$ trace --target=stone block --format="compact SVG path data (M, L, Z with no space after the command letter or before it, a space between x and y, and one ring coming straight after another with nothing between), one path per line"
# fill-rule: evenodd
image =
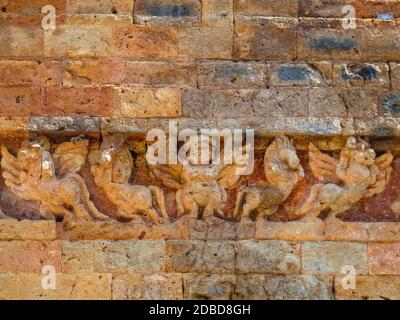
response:
M65 273L90 273L94 272L94 245L93 241L78 241L74 242L66 241L62 241L62 252L61 256L62 260L62 271Z
M372 243L368 245L368 256L369 270L369 274L373 275L380 274L389 274L400 275L400 243L386 243L388 244L381 243Z
M20 221L12 219L4 219L0 221L0 240L54 240L56 237L56 225L54 221L38 221L24 220Z
M235 289L236 285L236 276L234 275L223 274L219 275L213 274L184 274L183 276L184 298L190 300L230 300Z

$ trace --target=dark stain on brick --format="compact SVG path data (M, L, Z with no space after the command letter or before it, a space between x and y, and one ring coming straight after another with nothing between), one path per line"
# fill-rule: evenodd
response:
M312 39L309 45L310 49L323 50L348 51L357 47L357 41L353 39L338 39L327 37L321 37L316 39Z
M367 66L362 68L354 73L349 73L347 69L345 68L342 69L342 73L341 75L343 80L376 80L377 78L377 70L372 66Z
M216 72L216 77L221 78L229 78L233 76L237 76L244 75L248 74L248 70L246 67L242 66L225 66L227 67L222 67L217 69Z
M374 134L375 134L381 137L393 137L394 135L393 129L392 128L384 127L377 127L373 129Z
M278 76L280 80L285 81L294 81L305 80L309 79L311 75L310 70L307 69L302 67L294 66L284 66L279 68L278 72Z
M383 108L391 113L398 114L400 114L400 94L394 94L396 95L391 95L383 99Z
M156 6L151 6L149 10L149 14L153 16L161 17L165 16L176 17L186 17L191 15L190 11L186 6L182 5L158 5Z

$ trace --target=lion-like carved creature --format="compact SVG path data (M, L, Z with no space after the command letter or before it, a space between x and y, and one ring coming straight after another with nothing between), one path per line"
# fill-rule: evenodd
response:
M3 145L1 148L3 176L6 187L16 196L21 199L35 201L40 203L40 212L42 216L48 219L53 219L57 216L69 221L78 220L106 220L108 217L99 212L95 206L90 200L89 192L86 184L82 177L77 174L81 166L85 161L87 154L88 144L88 140L73 141L63 144L58 147L59 155L63 155L61 160L57 162L60 166L56 166L48 149L50 145L47 139L43 137L41 141L32 143L26 141L15 158ZM63 172L57 176L56 171Z
M327 210L329 211L328 219L336 219L337 215L344 213L363 198L367 198L383 192L391 177L393 156L392 153L388 152L377 158L374 151L367 142L359 138L350 137L347 142L345 148L341 151L340 158L336 159L320 152L312 143L309 146L309 157L310 165L313 175L321 182L312 186L309 197L297 213L300 216L304 216L303 220L313 220L317 219L321 212Z
M268 183L268 187L247 186L238 193L236 203L234 215L237 220L241 219L245 220L250 218L253 213L260 217L264 216L273 215L278 209L280 204L286 200L299 182L304 178L304 171L291 140L285 136L275 137L275 139L266 150L264 158L264 172Z
M124 141L123 137L115 135L104 139L103 143L100 150L93 150L89 155L89 161L91 168L91 172L94 177L95 184L104 191L108 198L118 209L118 213L122 218L132 220L140 214L147 216L152 222L159 223L161 220L167 222L169 218L165 205L164 194L161 188L154 186L130 185L129 180L133 170L133 159L128 146L124 145ZM159 213L154 206L154 205L158 205ZM153 195L157 201L153 201Z

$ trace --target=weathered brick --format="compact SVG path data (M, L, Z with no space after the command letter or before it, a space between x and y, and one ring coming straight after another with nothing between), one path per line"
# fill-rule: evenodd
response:
M70 224L63 229L63 235L72 241L83 240L99 240L103 239L114 240L153 240L176 239L189 239L188 224L184 219L180 219L174 223L168 224L160 224L132 223L120 225L116 230L115 226L115 222L78 222ZM115 133L126 133L124 134L139 133L143 134L147 132L147 126L140 130L135 131L136 122L126 120L133 120L127 117L122 119L117 119L119 124L111 123L112 128L102 128L103 136ZM140 119L139 122L148 122L144 119ZM105 119L102 119L104 124Z
M186 273L191 272L229 273L235 271L235 246L233 241L183 241L175 240L173 241L167 241L167 270L170 272L182 272Z
M174 60L177 56L177 32L175 27L157 26L133 25L128 27L113 27L113 47L116 54L121 56L139 60Z
M29 134L28 133L28 117L0 117L0 138L3 142L3 140L19 140L28 138Z
M362 60L368 60L399 61L400 59L398 52L399 52L400 33L396 27L379 27L370 27L360 28L362 33Z
M378 117L372 119L364 118L360 118L354 119L354 123L355 131L357 135L372 136L370 135L379 136L386 136L384 137L399 136L400 134L400 122L399 118L391 117Z
M242 60L293 60L296 56L296 35L297 19L260 19L250 20L241 19L236 21L235 26L234 53L234 58Z
M317 1L311 0L299 0L299 17L313 17L336 18L341 18L346 14L342 12L342 8L347 5L353 5L354 0L321 0Z
M243 223L238 224L237 222L226 221L216 217L211 217L206 220L193 219L189 219L189 227L190 239L195 240L225 240L252 239L254 236L254 223L250 221ZM188 128L194 128L194 126L189 125Z
M264 300L328 300L333 299L332 285L333 281L331 277L304 275L288 275L284 276L264 275L244 275L242 276L238 276L233 299Z
M189 25L198 26L200 23L201 3L196 0L181 0L177 1L167 0L135 0L134 18L135 24L144 24L153 25L157 24L164 25Z
M230 300L235 289L236 279L236 275L229 275L223 274L219 275L211 274L184 274L183 276L184 298L190 300Z
M362 18L372 18L385 19L400 18L400 9L398 5L397 1L385 0L360 0L358 1L353 1L353 4L356 10L357 17Z
M179 117L181 113L181 98L180 91L177 89L166 88L154 89L148 88L150 89L122 89L116 93L116 98L113 115L115 117L137 117L141 118L162 117Z
M375 87L390 88L389 70L389 66L385 63L336 63L333 67L333 72L334 82L335 86L346 87Z
M7 57L34 57L43 54L43 31L40 29L31 27L11 26L1 26L0 31L0 56Z
M126 71L126 76L123 83L133 86L180 86L197 87L197 72L195 64L177 63L153 62L127 62Z
M94 85L121 84L124 78L125 78L126 66L125 62L101 61L70 61L63 64L63 86L85 85L89 86Z
M66 116L79 114L82 115L94 116L98 115L103 116L111 115L113 95L114 91L110 88L69 88L47 87L45 91L45 105L35 110L32 110L31 114L43 116Z
M400 92L389 92L391 93L382 94L379 98L379 115L381 116L394 117L400 117Z
M310 97L309 114L314 117L345 117L347 114L345 105L343 101L339 96L336 91L332 88L312 88L310 91Z
M224 27L229 27L233 26L233 0L202 0L202 26L209 27L213 27L217 26Z
M43 104L43 93L41 89L37 87L0 87L0 114L3 116L29 116L35 110L39 109Z
M391 85L394 90L400 90L400 63L390 63Z
M100 118L94 117L81 116L79 117L29 117L29 130L31 133L44 134L49 134L53 135L57 134L66 135L75 135L84 134L92 136L100 136Z
M335 298L338 300L396 300L400 299L400 294L399 290L400 284L400 276L380 275L382 276L356 276L356 285L355 289L347 289L342 286L342 277L335 278Z
M0 3L2 9L1 12L5 13L23 15L42 14L42 8L47 5L51 5L55 7L57 14L60 14L60 12L65 12L65 0L24 0L10 1L2 0Z
M279 240L294 241L317 240L322 240L324 230L325 226L323 222L319 221L315 223L311 223L299 221L283 222L274 222L268 221L264 219L258 219L256 222L256 228L255 239L260 240Z
M8 242L0 242L0 272L41 272L42 268L47 265L53 266L57 272L61 270L61 247L59 241L10 241Z
M93 241L80 241L74 242L66 241L62 241L62 271L66 273L89 273L94 272L94 245Z
M246 16L274 16L297 17L298 13L298 0L234 0L234 6L235 14L245 15Z
M56 237L56 225L54 221L36 221L24 220L20 221L12 219L5 219L0 221L0 240L54 240Z
M342 119L335 117L328 117L324 118L312 117L304 118L306 117L291 117L286 119L286 132L289 134L305 134L310 135L314 134L323 135L337 135L344 134L346 130L352 129L353 128L348 128L346 123L343 123Z
M361 35L359 29L351 30L352 29L347 30L343 29L340 24L341 20L336 20L304 19L299 23L298 42L298 58L307 60L312 59L326 59L333 60L346 59L350 60L359 59L361 56Z
M128 272L151 273L163 271L165 260L165 242L160 240L158 241L127 240L123 241L95 241L95 270L102 272L106 272L110 271L115 272Z
M111 274L68 274L56 273L56 286L55 290L50 290L42 288L43 275L30 273L21 273L17 274L11 273L0 273L0 299L15 300L92 300L107 300L111 299Z
M302 252L303 272L310 274L339 274L344 266L353 266L356 270L357 274L365 274L368 272L367 267L368 262L367 251L367 245L360 243L330 242L304 242L302 245Z
M369 274L373 275L378 274L400 274L400 243L386 244L372 243L368 245L368 256L369 270Z
M257 63L245 63L223 62L207 62L199 64L198 70L198 82L199 88L219 88L223 89L232 88L259 88L266 87L267 67L265 64Z
M87 58L92 58L105 57L112 54L111 48L112 32L111 28L104 26L74 25L64 25L62 26L58 26L55 31L48 30L44 32L44 52L46 56L54 57Z
M368 90L359 89L355 90L344 90L339 92L339 95L343 100L346 106L348 116L351 117L368 118L372 118L378 116L378 92L373 90Z
M300 248L299 244L282 241L260 241L244 240L236 242L237 250L237 271L241 273L261 273L284 274L295 274L300 272L301 267Z
M34 86L47 85L57 85L61 84L61 68L59 62L44 62L42 63L34 61L1 60L0 63L0 86L7 86L30 85Z
M180 274L168 273L170 274L154 274L150 275L136 274L132 274L115 276L113 280L113 285L112 296L113 300L182 300L183 296L182 287L182 275Z
M128 15L101 14L71 14L66 16L65 21L65 25L75 25L79 26L83 25L100 26L106 26L110 28L114 26L128 26L132 24L132 16Z
M116 15L119 14L132 14L134 1L130 0L84 0L86 1L78 0L66 0L66 12L69 14L73 13L88 14L109 14L111 13Z
M186 28L179 28L178 33L179 55L189 59L232 59L233 33L233 29L224 27L188 27Z
M324 85L325 82L323 76L316 69L309 65L305 63L268 63L269 86L319 86Z

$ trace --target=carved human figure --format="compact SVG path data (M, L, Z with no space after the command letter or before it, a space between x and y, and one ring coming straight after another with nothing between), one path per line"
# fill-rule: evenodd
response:
M82 177L77 174L82 164L82 158L86 159L88 144L88 140L67 142L68 147L80 152L65 154L58 162L60 166L62 173L56 175L56 167L48 148L50 144L47 139L42 137L36 142L31 143L26 141L15 158L3 145L1 148L3 176L6 187L14 194L21 199L26 200L37 201L40 205L40 212L43 217L50 219L61 217L67 220L106 220L108 217L99 212L95 206L90 200L89 192L86 184ZM66 145L61 145L59 150L62 150ZM69 170L73 166L75 170Z
M213 164L211 160L209 164L202 164L201 160L202 154L206 149L210 148L209 155L213 154L216 150L211 150L211 140L204 135L200 135L199 140L199 152L188 156L186 162L174 165L166 165L162 164L149 166L153 175L164 183L165 186L176 190L176 197L177 210L180 216L185 215L195 218L204 219L215 214L224 217L223 209L227 199L227 194L226 189L232 186L239 181L240 177L237 173L239 168L245 166L240 164L224 164L221 158L220 164ZM194 155L199 159L193 159ZM223 152L218 156L222 157Z
M367 142L359 138L350 137L347 142L345 147L342 151L338 160L319 151L314 144L310 143L309 148L309 155L310 165L313 175L321 182L312 186L309 197L298 211L298 216L304 216L303 220L316 220L322 211L329 210L328 219L336 219L337 215L344 213L360 200L383 192L390 179L392 167L393 156L389 151L377 158L374 151Z
M258 217L273 215L278 209L280 204L286 200L299 182L304 178L304 171L301 165L295 149L291 140L285 136L279 136L272 142L265 152L264 161L264 171L268 186L264 187L252 186L245 186L238 194L234 214L235 219L240 219L245 220L251 218L253 213Z
M161 188L154 186L130 185L129 180L133 170L133 159L128 146L124 144L124 137L116 135L105 138L101 146L100 150L94 150L90 152L89 157L90 169L96 185L103 190L109 199L118 209L118 213L122 218L132 220L141 214L147 217L152 221L156 223L162 221L166 222L169 218L165 206L164 194ZM158 207L158 212L154 205L155 203ZM154 196L156 201L152 201Z

